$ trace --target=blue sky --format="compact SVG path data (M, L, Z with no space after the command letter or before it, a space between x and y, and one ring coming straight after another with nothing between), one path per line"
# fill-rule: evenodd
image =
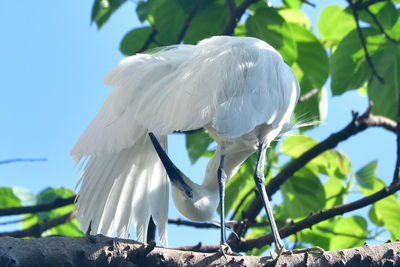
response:
M46 0L5 1L0 10L0 31L2 42L0 42L0 76L1 80L0 97L1 130L0 135L0 161L15 158L47 158L48 162L25 162L0 165L0 186L22 186L34 192L38 192L49 186L74 188L78 176L69 152L75 142L98 111L111 89L103 84L104 77L123 56L119 51L119 43L125 33L138 25L133 3L129 2L122 7L99 32L95 26L90 24L90 14L93 1L80 1L76 0L64 2ZM378 159L378 176L387 182L391 181L395 160L395 136L380 129L370 129L341 144L338 149L351 157L353 172L373 160ZM368 100L355 92L350 92L341 97L329 98L328 118L318 129L308 133L318 140L322 140L330 134L343 128L351 119L351 109L362 112L367 108ZM203 230L170 226L169 236L170 246L194 244L200 241L204 243L219 243L219 232L215 230ZM184 135L171 137L169 149L171 157L182 170L199 182L205 171L206 159L202 159L194 166L190 165L184 145ZM306 8L316 30L316 22L322 6L316 9ZM170 217L179 217L176 211L170 204ZM330 3L344 4L344 1L324 1L324 6ZM280 196L274 197L276 202Z

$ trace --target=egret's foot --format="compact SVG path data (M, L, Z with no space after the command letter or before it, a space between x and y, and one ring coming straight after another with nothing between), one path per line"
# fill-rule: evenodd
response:
M283 252L282 254L292 254L307 253L305 252L311 253L324 254L325 250L317 246L314 247L310 247L306 248L296 249L284 251Z
M285 249L283 245L280 249L276 248L275 251L270 251L270 256L271 254L272 259L277 260L278 260L281 255L287 251Z
M227 243L224 243L220 245L220 251L226 259L226 255L228 254L229 255L233 254L233 253L230 247Z

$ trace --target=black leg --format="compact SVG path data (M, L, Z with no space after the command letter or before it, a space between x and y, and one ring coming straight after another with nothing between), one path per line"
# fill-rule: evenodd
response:
M221 242L220 240L222 254L226 257L225 255L226 253L231 254L232 252L229 246L226 241L225 220L224 197L225 199L225 186L227 178L226 174L224 170L224 155L222 155L220 160L220 164L218 170L218 182L219 186L220 206L220 219L221 227L220 225L221 233Z
M219 187L220 205L220 209L221 215L220 213L221 229L221 244L226 244L225 222L225 217L224 213L225 213L224 207L225 189L226 178L226 174L224 170L224 156L221 156L220 163L218 170L218 181Z
M166 171L171 182L172 183L173 183L185 193L187 197L191 198L193 197L193 193L191 187L186 184L182 177L184 177L182 173L175 165L170 159L167 154L159 143L157 139L154 135L154 134L150 132L149 135L153 145Z
M284 249L284 246L279 234L272 211L270 205L269 200L265 188L265 181L264 172L265 158L267 146L264 144L259 144L259 152L256 167L255 173L254 177L256 185L262 199L264 207L266 211L270 226L274 240L276 252L281 254Z

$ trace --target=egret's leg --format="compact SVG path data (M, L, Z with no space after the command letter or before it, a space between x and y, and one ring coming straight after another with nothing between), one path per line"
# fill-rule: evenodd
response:
M191 187L186 184L182 177L182 173L171 160L158 141L154 134L150 132L149 135L153 145L166 171L171 182L172 183L173 183L185 193L187 197L191 198L193 197L193 193Z
M225 186L227 178L226 174L224 170L224 155L222 155L220 160L220 164L218 170L218 182L219 186L220 206L220 217L221 227L220 225L221 233L221 250L225 257L225 253L231 253L230 247L229 246L226 241L225 220L224 200L225 196Z
M265 189L265 184L264 169L266 152L267 146L263 143L259 145L259 152L256 167L255 173L254 177L256 185L262 199L264 207L266 211L270 226L274 240L275 245L275 249L277 253L281 254L284 249L284 245L280 237L271 208L269 203L269 199Z

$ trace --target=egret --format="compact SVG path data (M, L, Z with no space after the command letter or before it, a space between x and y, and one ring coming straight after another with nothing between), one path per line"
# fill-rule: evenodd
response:
M81 184L76 205L77 216L83 230L89 229L91 234L117 235L127 239L132 222L139 241L146 242L148 225L151 216L158 228L161 243L167 247L167 232L169 181L175 206L183 216L196 221L211 220L219 204L221 208L221 249L230 248L226 243L224 209L224 186L249 156L258 150L258 157L254 179L264 204L277 250L282 251L284 247L277 229L265 189L264 167L267 148L274 139L292 128L290 123L299 94L299 84L293 72L276 50L264 41L249 37L217 36L200 41L197 45L178 45L165 48L151 54L137 54L124 59L105 77L105 83L111 85L113 89L99 112L70 151L76 162L82 162L83 170L77 186ZM194 183L175 166L167 155L167 135L177 131L184 132L203 128L217 144L215 153L208 163L204 179L201 184Z

